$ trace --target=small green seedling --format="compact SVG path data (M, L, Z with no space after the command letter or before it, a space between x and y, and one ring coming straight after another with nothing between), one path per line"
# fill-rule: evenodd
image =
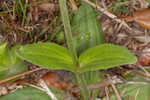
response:
M60 8L63 22L65 30L65 34L67 42L67 45L68 49L64 47L58 45L54 43L48 43L32 44L23 46L16 52L19 57L41 67L53 70L67 70L72 72L77 80L78 84L81 89L82 97L83 100L90 100L90 96L89 91L86 85L84 77L84 72L95 71L102 69L106 69L118 66L120 65L129 64L135 63L137 61L136 57L125 48L123 47L111 44L103 44L95 46L83 51L78 57L77 54L73 41L72 34L66 4L66 0L59 0Z

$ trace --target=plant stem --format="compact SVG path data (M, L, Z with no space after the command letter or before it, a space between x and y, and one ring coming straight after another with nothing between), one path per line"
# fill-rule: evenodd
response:
M65 34L67 43L68 49L72 58L73 62L76 67L79 67L77 55L75 49L73 45L72 35L71 26L70 28L70 23L68 15L68 12L66 4L66 0L59 0L60 9L62 18L65 31Z
M68 16L68 12L66 4L66 0L59 0L60 9L62 18L65 31L65 34L67 42L68 49L70 53L70 54L72 57L73 62L76 67L76 68L80 67L79 63L78 62L77 54L75 50L75 47L73 45L72 33L70 25L69 17ZM87 86L85 79L84 81L84 76L83 74L75 73L74 73L76 77L77 83L79 86L80 86L83 99L84 100L90 100L89 92Z
M87 87L86 80L85 82L84 74L78 74L78 73L74 76L76 76L76 79L79 86L80 87L83 100L90 100L90 96L89 91Z

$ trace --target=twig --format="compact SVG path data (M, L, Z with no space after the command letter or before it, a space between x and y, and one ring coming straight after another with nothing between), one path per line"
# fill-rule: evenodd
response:
M121 23L123 24L121 25L123 25L129 29L130 31L131 29L126 22L122 20L117 18L118 17L113 14L107 11L103 8L99 7L101 6L96 5L88 0L82 0L95 8L99 9L98 10L102 12L109 17L115 20L116 22Z
M111 84L112 87L117 97L117 100L122 100L120 95L117 89L114 84Z
M144 82L136 82L130 81L125 84L128 84L136 85L139 84L148 85L148 83Z
M111 81L105 81L102 83L100 83L89 85L88 88L91 89L99 88L109 86L111 83Z
M120 94L122 97L124 94L127 90L127 88L124 88Z
M91 84L91 85L88 85L88 87L90 89L102 88L102 87L105 87L111 85L112 82L113 84L117 84L116 82L115 83L110 81L110 80L107 80L107 81L101 83ZM125 84L133 84L133 85L136 85L136 84L143 84L143 85L148 85L148 83L145 82L134 82L134 81L128 81L128 82L126 82ZM118 83L119 83L119 82Z
M137 90L134 100L137 100L137 97L140 91L140 88L138 89Z
M138 73L144 76L145 77L150 77L149 75L144 72L143 71L134 69L134 70L131 71L135 73L135 74Z
M136 77L136 79L140 79L140 78L150 82L150 77L146 77L141 75L136 75L135 79Z
M0 84L4 83L10 80L23 76L34 72L37 71L41 70L43 68L37 68L23 73L21 74L16 75L8 78L1 81L0 80Z
M42 88L32 84L26 83L23 84L26 85L40 90L44 92L46 92L46 90Z
M50 90L44 81L42 79L40 80L40 84L43 88L44 89L45 89L47 94L51 97L52 100L58 100L56 97Z
M105 90L107 100L110 100L109 91L109 89L106 85Z
M107 75L108 79L112 82L111 85L111 86L115 93L117 98L117 100L122 100L120 95L118 91L111 78L109 75Z
M93 88L91 89L104 87L111 85L112 83L115 84L119 83L123 83L125 82L121 80L116 77L113 77L113 81L111 80L107 80L109 79L104 80L104 82L93 84L89 85L88 88Z
M144 71L147 76L150 76L150 74L144 67L139 64L137 64L138 67L143 71Z

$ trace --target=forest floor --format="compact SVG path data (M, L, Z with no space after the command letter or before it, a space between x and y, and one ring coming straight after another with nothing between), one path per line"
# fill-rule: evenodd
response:
M101 26L106 43L110 43L119 45L127 48L136 56L138 60L136 64L120 66L106 70L101 70L101 72L105 72L110 75L111 78L116 78L113 80L119 80L123 83L128 81L125 76L130 73L132 75L136 78L142 78L146 80L149 85L150 79L150 75L149 71L150 67L150 30L149 32L150 26L150 4L149 0L83 0L83 2L88 2L90 6L92 6L97 14L97 18ZM63 46L67 46L66 45L64 37L64 32L59 7L58 0L0 0L0 43L8 42L8 47L10 48L16 45L23 45L35 43L48 42L53 42ZM60 70L51 70L39 68L39 66L34 65L28 62L28 71L15 75L17 77L9 77L6 79L10 80L15 79L15 81L11 81L9 82L5 79L0 81L0 96L4 96L9 94L21 88L28 86L38 86L41 78L46 82L48 86L52 86L64 90L68 90L73 96L77 100L80 96L80 89L72 83L72 76L71 72ZM81 4L81 0L67 0L67 4L70 16L74 15L77 11ZM107 79L100 83L102 86L98 87L101 91L98 96L100 98L107 96L109 89L107 92L105 88L110 86L106 85L103 85L107 83ZM134 96L138 94L138 89ZM126 99L127 100L133 100L133 99ZM71 100L70 98L65 100ZM134 99L135 100L140 100L138 99ZM69 21L72 22L72 20Z

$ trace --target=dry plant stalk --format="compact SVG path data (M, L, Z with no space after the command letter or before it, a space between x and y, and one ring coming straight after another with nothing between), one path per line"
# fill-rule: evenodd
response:
M109 17L113 19L117 22L122 24L124 26L130 30L131 30L131 29L126 22L122 20L117 18L118 17L113 14L109 12L105 9L100 7L101 6L96 5L88 0L82 0L87 3L95 8L96 8L103 13Z
M23 73L22 74L18 74L14 76L8 78L0 81L0 85L1 84L13 79L18 78L25 75L32 73L36 71L38 71L44 68L37 68Z
M40 83L40 84L43 88L44 90L45 88L46 93L50 96L52 100L58 100L56 97L51 91L43 80L41 78Z

